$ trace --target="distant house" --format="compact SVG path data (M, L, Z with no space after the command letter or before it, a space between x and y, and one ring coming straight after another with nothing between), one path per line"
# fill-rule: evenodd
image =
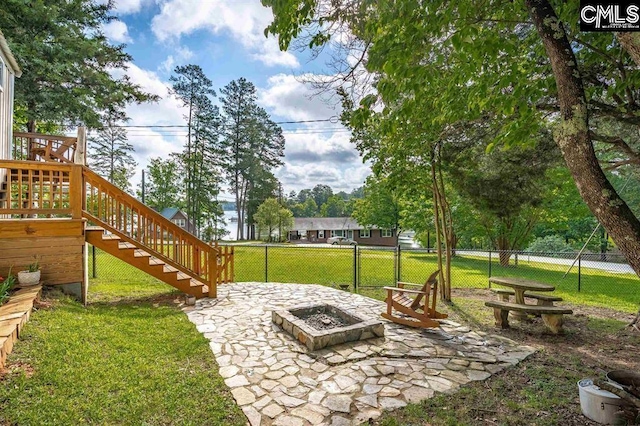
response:
M294 218L294 224L289 233L289 239L293 241L298 240L305 239L309 242L316 243L325 243L329 237L343 236L351 239L355 241L359 244L381 246L395 246L397 243L396 232L391 229L380 229L376 227L366 227L359 225L355 219L348 217L341 217L325 218L311 217L309 218Z
M161 215L175 224L181 228L193 234L195 230L193 223L188 219L187 215L178 208L174 207L167 207L160 212Z

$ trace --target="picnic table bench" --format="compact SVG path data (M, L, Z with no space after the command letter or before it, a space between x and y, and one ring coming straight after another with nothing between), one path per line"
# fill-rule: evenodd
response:
M535 293L526 293L525 291L524 298L536 299L539 306L554 306L553 302L558 302L563 300L561 297ZM498 295L502 301L509 302L511 296L515 295L515 290L503 289L492 288L489 290Z
M513 311L515 317L522 320L526 319L528 313L541 316L545 325L555 334L559 333L562 329L563 315L573 313L571 309L554 306L552 302L561 301L562 298L555 296L530 292L530 291L549 292L556 290L554 286L530 280L510 277L489 277L490 285L495 284L506 287L510 287L510 289L497 289L491 288L490 290L498 295L501 300L485 302L485 305L494 309L494 315L496 322L496 327L509 328L508 318L509 312ZM525 303L525 297L535 299L538 301L536 305L530 305ZM515 303L510 302L509 297L515 295Z
M527 305L500 301L486 301L485 305L494 309L494 315L496 322L496 326L503 328L509 328L508 317L509 311L513 311L532 314L540 314L545 325L549 328L552 333L557 334L562 330L563 320L563 315L574 313L571 309L561 307L553 306Z

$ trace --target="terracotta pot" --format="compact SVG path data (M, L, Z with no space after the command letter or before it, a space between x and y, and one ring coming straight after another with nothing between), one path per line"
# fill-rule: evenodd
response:
M41 272L40 270L33 272L25 271L18 272L18 281L20 285L27 286L37 285L40 282Z

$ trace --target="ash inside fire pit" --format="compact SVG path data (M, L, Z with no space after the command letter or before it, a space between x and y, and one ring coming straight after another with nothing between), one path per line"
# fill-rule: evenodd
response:
M299 316L302 320L314 328L318 330L326 330L330 329L345 326L350 324L341 318L328 315L324 313L317 313L306 316Z

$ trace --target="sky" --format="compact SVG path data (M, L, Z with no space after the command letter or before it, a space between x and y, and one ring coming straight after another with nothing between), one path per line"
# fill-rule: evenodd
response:
M176 65L198 64L213 82L216 92L233 80L243 77L254 83L258 91L258 102L276 122L334 119L330 122L295 124L281 124L286 138L284 165L274 172L284 187L285 194L320 184L330 185L336 192L343 190L348 192L362 185L370 171L349 139L351 133L336 121L340 111L339 105L328 103L325 96L316 96L313 90L301 82L300 75L326 75L328 70L321 59L311 60L310 52L280 51L275 37L264 37L264 29L272 20L271 9L263 7L259 0L115 0L115 14L120 19L106 24L102 30L112 43L125 43L127 52L133 57L126 74L146 91L162 97L158 103L128 106L129 126L172 125L185 125L184 110L179 101L169 94L169 78ZM129 128L127 137L136 150L137 172L133 179L135 187L149 158L160 156L166 158L170 152L180 151L185 141L185 130L178 128ZM232 198L228 193L220 199Z

